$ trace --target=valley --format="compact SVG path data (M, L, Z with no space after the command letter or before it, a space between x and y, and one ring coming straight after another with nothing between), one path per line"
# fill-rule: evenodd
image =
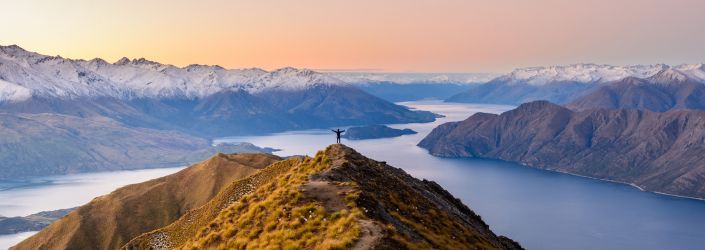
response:
M446 116L432 123L389 125L394 128L411 128L420 134L375 140L342 141L347 145L374 159L383 160L393 166L400 167L413 176L436 181L479 214L498 233L516 240L529 249L563 249L566 244L575 244L577 249L590 249L617 246L624 248L659 249L665 247L687 248L693 245L704 244L705 235L694 234L705 221L705 202L666 196L641 191L630 186L529 168L507 162L482 159L450 159L434 157L415 145L435 127L445 122L462 120L474 112L500 113L512 109L512 106L443 103L439 102L411 102L402 104L415 108L432 111ZM334 143L334 136L327 130L306 130L279 133L261 136L240 136L215 139L216 143L249 141L258 145L281 149L273 153L281 156L298 155L312 155L323 146ZM34 195L27 195L20 202L33 202ZM48 207L34 211L52 210Z
M90 250L244 249L371 250L375 249L502 250L592 250L597 249L652 250L698 250L705 246L705 63L704 0L645 1L641 0L429 1L89 1L10 0L2 3L0 47L0 250Z

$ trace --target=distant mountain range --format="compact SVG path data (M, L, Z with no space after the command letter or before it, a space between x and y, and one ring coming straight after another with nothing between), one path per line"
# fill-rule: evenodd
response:
M605 65L581 64L567 66L520 69L448 99L457 101L521 104L518 108L499 115L478 113L461 122L446 123L436 128L418 144L434 155L446 157L475 157L499 159L516 162L534 167L632 184L645 190L705 199L705 88L705 66L701 64L672 66L658 65L617 67ZM544 99L566 105L564 107L545 101L532 101Z
M203 153L219 150L209 145L209 139L226 136L261 134L288 130L393 123L429 122L435 120L436 114L424 111L415 111L379 98L329 75L303 69L285 68L273 71L257 69L226 69L218 66L192 65L181 67L140 59L122 59L112 64L101 59L77 60L38 54L13 45L0 47L0 126L0 161L7 163L0 166L0 178L22 176L139 168L188 163L202 159Z
M648 79L663 71L672 71L689 78L692 82L705 83L705 66L701 64L686 64L675 66L670 66L662 64L652 65L619 66L588 64L573 64L575 65L526 68L518 69L510 73L496 78L484 84L475 85L469 90L446 99L450 102L487 103L518 105L522 103L538 100L547 100L555 103L566 104L603 86L608 86L628 78Z
M248 249L271 248L311 249L319 247L325 249L522 249L519 244L505 237L494 234L478 215L434 182L415 179L401 170L370 159L343 145L337 144L320 151L315 157L294 157L283 159L268 154L245 154L229 155L221 154L169 176L121 188L80 207L11 249L168 249L180 248L201 249Z
M499 159L516 162L534 167L633 184L645 190L705 199L705 111L682 109L659 113L634 109L594 109L578 112L544 101L525 103L513 110L498 115L482 113L474 114L464 121L447 123L436 128L418 144L434 155L445 157L478 157Z
M671 68L667 68L652 76L647 78L628 77L599 87L593 91L575 99L565 106L577 110L584 110L596 108L616 109L620 108L648 110L658 112L662 112L674 109L692 109L705 110L705 84L697 79L685 74L681 71Z
M335 77L345 82L353 85L369 93L389 101L398 102L404 101L427 100L444 100L456 94L467 91L475 85L487 82L497 76L497 74L481 73L404 73L354 72L329 72L328 75Z
M413 111L373 96L333 77L313 71L285 68L270 72L259 69L230 70L217 66L193 65L181 68L141 59L131 60L124 58L112 64L101 59L85 60L74 60L28 52L17 46L2 46L0 53L0 112L17 113L54 113L85 117L102 116L111 118L130 126L164 129L174 129L206 137L264 133L294 129L319 128L331 126L388 123L427 122L434 120L435 116L429 112Z

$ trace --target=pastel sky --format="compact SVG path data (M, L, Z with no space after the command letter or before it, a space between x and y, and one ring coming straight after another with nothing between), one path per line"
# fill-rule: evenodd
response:
M692 63L705 62L705 0L691 0L469 0L293 0L289 1L259 0L207 0L193 1L171 0L60 0L28 0L14 1L0 0L0 45L16 44L26 49L45 54L87 59L100 57L112 62L124 56L131 58L141 57L181 66L193 63L219 65L231 68L256 67L271 69L289 66L316 69L337 69L412 72L503 72L519 67L589 62L613 64Z

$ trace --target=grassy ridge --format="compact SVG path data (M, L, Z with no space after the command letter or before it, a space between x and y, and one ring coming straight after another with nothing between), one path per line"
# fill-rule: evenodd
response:
M98 197L53 223L38 233L15 246L16 249L117 249L133 238L143 233L166 226L178 219L188 211L204 204L209 201L225 187L234 181L250 175L282 158L268 154L217 154L209 159L171 175L140 183L126 186L104 196Z
M507 238L495 235L481 218L435 183L416 179L401 170L367 158L344 145L332 145L312 158L293 158L276 163L251 176L235 182L205 205L188 213L171 225L142 235L129 242L124 248L131 249L354 249L380 248L385 249L522 249L519 245Z

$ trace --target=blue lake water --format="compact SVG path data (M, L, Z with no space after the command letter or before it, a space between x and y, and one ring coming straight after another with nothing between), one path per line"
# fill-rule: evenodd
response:
M450 104L435 102L412 102L403 104L415 108L432 111L447 116L434 123L391 125L396 128L410 128L420 133L393 138L355 141L343 140L343 143L374 159L384 161L393 166L402 168L415 177L433 180L439 183L481 216L496 233L505 235L519 242L528 249L705 249L705 202L643 192L631 186L535 169L501 161L481 159L450 159L434 157L415 145L439 123L461 120L476 112L500 113L513 107L505 106L461 104ZM232 142L247 141L257 145L283 149L276 154L283 155L306 154L311 155L335 141L334 135L327 130L309 130L282 133L269 136L249 136L225 138L219 140Z
M118 188L129 184L141 182L174 173L182 168L165 168L123 171L76 174L32 178L9 181L0 181L0 216L10 217L15 216L24 216L40 212L75 207L86 203L98 196L107 194ZM35 231L9 235L0 235L0 249L5 249L34 234Z
M631 186L534 169L507 162L481 159L449 159L433 157L424 150L415 146L431 129L443 122L465 119L474 112L500 113L513 107L507 106L460 104L451 104L429 101L404 103L404 105L447 115L434 123L390 125L397 128L410 128L420 133L393 138L356 141L343 140L343 143L376 160L387 161L390 165L402 168L414 176L438 182L480 215L496 233L508 236L529 249L702 249L705 244L705 202L643 192ZM73 175L42 178L10 183L0 183L0 215L26 215L38 211L59 209L83 204L95 196L104 194L119 186L142 181L175 172L178 168ZM288 132L265 136L249 136L222 138L215 141L250 142L256 145L282 149L277 155L310 155L336 141L330 130L305 130ZM0 236L0 249L31 235L31 232L16 235Z

